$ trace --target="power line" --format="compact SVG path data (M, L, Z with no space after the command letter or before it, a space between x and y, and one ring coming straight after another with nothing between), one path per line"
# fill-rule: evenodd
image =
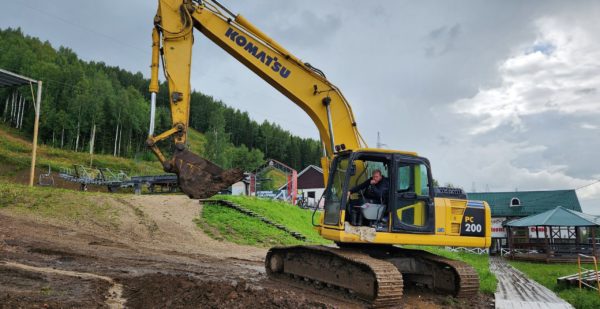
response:
M127 47L132 48L145 53L146 54L151 54L148 50L140 48L140 47L133 45L127 43L111 36L80 24L74 23L73 22L56 15L39 9L39 8L27 5L26 2L16 1L15 3L19 4L28 8L36 11L39 13L52 17L61 21L67 24L78 27L86 31L102 36L119 44Z
M575 190L575 191L588 187L600 182L600 179L596 180L590 183L579 187L573 190Z

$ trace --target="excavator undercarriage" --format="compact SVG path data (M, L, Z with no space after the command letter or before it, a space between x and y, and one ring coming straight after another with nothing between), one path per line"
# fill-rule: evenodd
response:
M401 303L404 285L417 285L424 286L438 292L461 298L467 298L477 294L479 287L479 279L475 270L466 263L448 259L420 250L404 249L393 246L375 246L345 245L340 248L317 246L276 247L269 250L265 262L267 274L272 278L284 280L300 280L312 282L316 285L347 291L377 308L397 306Z

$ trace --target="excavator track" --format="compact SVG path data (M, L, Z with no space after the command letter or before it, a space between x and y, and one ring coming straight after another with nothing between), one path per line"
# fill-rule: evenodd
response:
M373 308L380 308L398 306L402 298L403 286L402 275L394 265L386 261L373 258L366 254L357 251L319 246L295 246L293 247L278 247L270 249L265 260L267 275L275 278L309 280L327 286L347 290L361 299L370 303Z
M377 308L400 306L404 285L418 285L425 286L437 292L453 295L458 298L467 298L477 295L479 288L479 279L475 270L466 263L449 259L420 250L404 249L392 246L351 245L340 248L317 246L278 247L270 249L265 260L266 272L270 277L279 279L311 281L318 285L333 287L347 291Z
M425 252L427 255L427 259L438 264L438 267L444 268L447 267L453 269L458 280L455 283L455 289L451 293L458 298L467 299L476 295L479 291L479 276L473 267L463 262L449 259Z
M386 252L385 259L395 265L403 273L406 284L419 284L427 286L435 291L452 295L455 297L465 299L475 296L479 290L479 277L474 268L466 263L442 257L422 250L410 249L406 249L390 246ZM381 258L381 253L373 254Z

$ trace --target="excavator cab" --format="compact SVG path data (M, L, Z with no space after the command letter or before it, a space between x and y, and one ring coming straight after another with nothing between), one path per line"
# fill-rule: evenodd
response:
M399 153L368 151L358 151L340 154L334 159L331 168L328 186L325 193L324 224L331 226L343 226L346 222L354 226L367 226L374 227L377 232L406 233L433 233L435 225L434 191L432 187L432 179L429 161L425 158ZM359 192L348 194L351 189L368 180L376 169L380 171L385 180L389 182L389 189L386 195L375 201L365 197L363 193Z

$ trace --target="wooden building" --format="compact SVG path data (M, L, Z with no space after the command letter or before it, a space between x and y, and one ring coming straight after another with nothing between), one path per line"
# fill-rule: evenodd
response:
M508 250L508 243L507 230L504 224L512 220L539 214L560 206L565 209L581 212L581 207L576 194L575 190L552 190L548 191L528 191L506 192L491 192L467 193L467 198L471 200L485 200L490 206L492 214L492 243L490 250L490 254L499 254L504 250ZM535 237L536 230L532 227L528 232L531 237Z
M597 230L600 225L600 218L558 206L551 210L535 215L510 221L505 224L507 229L509 250L507 256L513 259L550 262L575 262L579 254L591 256L598 256L598 251L596 237ZM536 232L533 236L529 234L532 229Z

